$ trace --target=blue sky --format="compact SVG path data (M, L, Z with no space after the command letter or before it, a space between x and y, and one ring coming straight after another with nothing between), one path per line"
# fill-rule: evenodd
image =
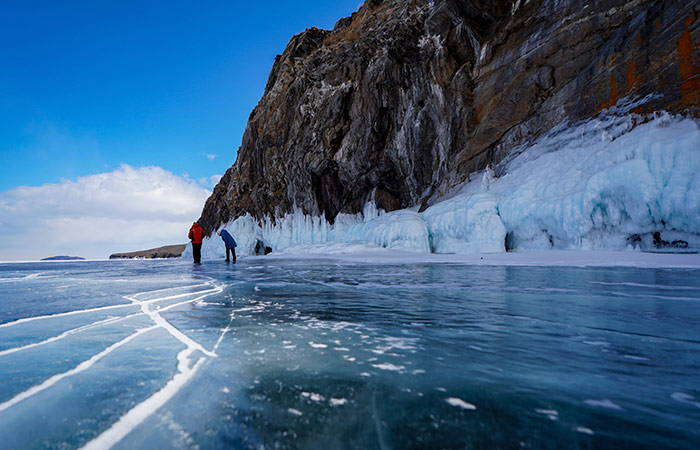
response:
M233 162L249 114L261 96L275 56L283 51L290 37L308 27L332 28L337 20L356 11L360 0L312 1L297 2L279 1L240 2L228 1L118 1L26 1L2 2L0 9L0 53L3 67L0 74L0 192L22 185L37 186L116 169L123 163L133 166L159 166L178 175L187 174L196 181L224 172Z
M337 20L357 10L361 0L311 1L299 2L277 1L241 2L227 1L27 1L0 1L0 233L3 237L0 260L29 260L61 254L105 259L109 254L185 242L188 227L197 219L215 181L233 164L249 114L261 97L276 54L281 54L291 37L309 27L332 28Z

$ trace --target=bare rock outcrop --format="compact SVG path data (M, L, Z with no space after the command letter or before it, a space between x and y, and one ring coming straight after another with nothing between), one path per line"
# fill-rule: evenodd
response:
M370 198L385 210L430 205L473 172L502 160L513 147L534 139L565 120L575 121L591 117L625 99L641 100L636 111L649 112L660 109L697 115L700 107L700 1L603 0L594 2L578 0L369 0L350 17L341 19L332 30L309 29L293 37L282 55L277 56L262 99L251 114L235 164L225 174L206 203L199 222L209 234L221 224L247 213L259 219L280 217L296 208L313 215L323 215L332 223L338 213L357 213Z
M169 258L176 258L180 257L186 248L186 244L179 244L175 245L172 245L149 249L147 250L123 253L117 253L110 255L109 259L130 259L141 258L146 259Z

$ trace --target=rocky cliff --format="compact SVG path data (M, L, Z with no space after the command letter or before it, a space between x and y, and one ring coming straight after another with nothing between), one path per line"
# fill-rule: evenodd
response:
M514 146L531 141L565 120L578 121L615 108L619 102L637 101L636 112L663 110L697 115L700 105L700 0L603 0L592 2L577 0L433 0L369 0L350 17L341 19L332 30L309 29L293 37L282 55L277 56L262 99L251 114L235 164L225 174L204 207L200 222L209 234L221 224L248 213L259 219L279 217L297 208L309 215L324 215L331 224L338 213L358 213L369 199L387 211L416 206L427 207L475 171L502 160Z

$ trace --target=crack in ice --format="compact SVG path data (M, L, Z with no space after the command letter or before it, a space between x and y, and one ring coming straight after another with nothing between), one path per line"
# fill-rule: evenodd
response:
M99 311L120 308L135 306L131 303L129 304L123 304L107 306L100 307L66 312L46 315L23 318L8 322L0 324L0 328L12 326L33 321L67 316L86 313Z
M192 367L189 366L190 356L196 349L190 346L180 352L177 357L178 361L178 373L174 375L164 387L153 395L131 409L108 429L81 448L84 449L103 449L110 448L121 440L153 413L170 400L193 376L207 358L201 356Z
M131 303L119 304L64 312L52 314L37 316L22 318L0 324L0 328L8 327L37 320L42 320L73 315L127 307L134 306L134 301L132 301L132 297L145 294L149 294L177 289L199 287L211 285L211 283L200 284L161 289L133 294L132 296L123 296L131 301ZM140 303L154 303L160 301L183 297L189 295L194 295L206 292L221 292L220 288L214 288L200 291L153 299L143 300L134 300Z
M201 283L197 284L180 286L176 287L165 288L149 291L142 292L134 294L132 295L135 296L147 294L152 294L167 291L172 291L178 289L185 289L189 288L202 287L210 285L211 284L207 282L205 283Z
M153 300L143 301L139 301L135 296L123 296L129 300L141 307L142 312L149 316L158 326L164 329L176 339L190 348L198 350L208 356L217 357L216 353L208 350L175 327L169 322L161 316L157 310L151 310L149 307ZM216 286L212 289L207 290L205 294L190 300L187 302L194 302L202 299L214 293L219 293L223 291L223 287Z
M208 350L203 346L178 329L162 316L161 313L186 304L198 302L211 295L221 293L225 285L218 285L212 280L203 284L143 292L122 296L131 303L94 308L20 319L0 325L0 327L7 327L33 321L126 307L140 307L140 312L104 319L71 329L43 341L0 351L0 356L18 352L60 340L83 331L118 322L133 317L145 314L155 323L151 327L138 329L132 334L108 347L79 364L73 369L52 376L43 382L20 393L0 404L0 412L49 388L64 379L88 369L104 357L147 332L158 329L163 329L187 348L177 354L178 371L160 390L131 409L97 437L86 444L83 448L108 448L114 445L173 397L194 375L208 357L217 357L216 351L226 334L230 331L235 312L231 312L228 325L222 329L221 333L212 350ZM198 291L140 300L138 297L171 291L175 289L197 287L211 286L211 288ZM191 296L196 297L158 308L156 303ZM191 356L200 351L203 355L191 366ZM151 310L151 304L156 308Z
M141 312L124 316L112 317L71 329L60 334L46 339L42 341L0 351L0 356L2 356L33 348L42 345L58 341L66 337L103 325L107 325L140 315L145 314L142 310ZM140 301L136 300L136 303L149 305L161 301L184 297L191 295L206 294L187 301L177 303L158 309L159 313L184 304L191 303L204 298L211 293L218 293L221 289L215 288L205 290ZM33 319L57 317L57 315L39 316L35 318L22 319L2 325L16 324L22 321L29 321ZM135 294L133 296L144 294L149 294L171 290L179 288L167 288ZM134 299L128 296L122 296L132 303L123 306L135 306ZM198 284L200 285L184 286L187 288L204 286L207 284ZM72 313L88 312L93 310L79 310ZM62 313L59 315L67 315L70 313Z
M215 352L219 346L223 339L226 333L229 331L234 318L235 313L231 312L230 316L230 320L227 326L222 330L222 334L221 334L213 348L214 353Z
M115 323L132 317L138 316L144 314L140 311L139 313L131 314L121 317L112 317L85 325L68 330L56 336L51 337L39 342L29 344L22 346L7 349L0 351L0 356L2 356L33 348L42 345L57 341L74 334L104 325Z
M124 316L114 317L91 323L83 326L68 330L61 334L47 339L43 341L12 348L0 351L0 356L2 356L33 348L42 345L58 341L73 334L75 334L104 325L112 324L124 320L145 314L142 311L137 313ZM198 298L172 304L162 308L158 309L158 312L164 312L177 307L199 300L204 297L196 297ZM223 337L221 335L220 341Z
M60 374L56 374L43 382L28 389L8 400L0 404L0 411L3 411L20 402L52 386L62 379L84 371L91 367L95 363L116 349L126 344L140 335L158 328L157 324L153 326L137 330L136 332L118 342L111 345L104 350L77 365L76 367Z
M234 316L232 311L228 325L224 328L212 351L209 351L177 329L155 311L150 311L148 305L142 304L142 310L151 317L158 326L164 328L188 347L178 354L178 371L163 388L130 410L108 429L81 448L86 449L99 449L110 448L121 440L146 419L166 403L190 380L205 361L207 357L200 357L194 365L190 368L190 357L197 350L208 356L217 357L216 351L224 336L230 329ZM214 290L222 293L223 287L217 286ZM139 301L131 298L129 299L137 302Z

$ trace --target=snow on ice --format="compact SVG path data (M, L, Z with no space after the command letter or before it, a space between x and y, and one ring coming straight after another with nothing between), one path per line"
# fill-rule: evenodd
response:
M695 120L661 113L646 117L636 115L604 116L572 126L563 124L530 145L517 148L498 166L472 175L469 180L451 195L420 213L413 209L385 212L368 203L358 215L339 215L333 225L318 217L307 216L298 211L277 220L275 224L268 220L260 223L247 214L225 225L238 241L238 255L253 255L259 242L279 253L331 254L361 252L381 248L419 253L448 253L467 254L556 249L595 250L653 249L652 234L660 230L663 241L686 241L690 249L700 249L700 131ZM203 243L203 258L221 258L225 252L222 240L215 236ZM184 255L192 254L189 246Z

